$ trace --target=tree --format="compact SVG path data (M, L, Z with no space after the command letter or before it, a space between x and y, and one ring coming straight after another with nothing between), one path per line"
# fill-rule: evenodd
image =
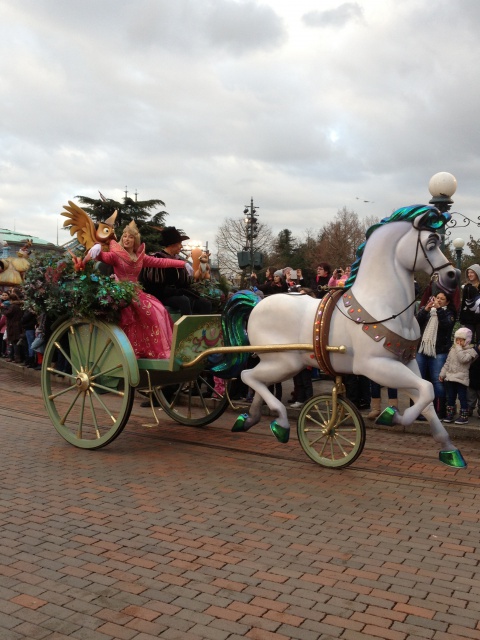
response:
M86 211L94 221L99 222L107 219L117 210L117 216L115 224L118 237L126 225L132 220L134 220L146 245L147 251L152 252L157 251L160 247L158 230L151 228L164 226L167 211L159 211L152 216L151 210L159 206L165 206L164 202L159 199L140 201L131 199L126 192L122 202L107 198L100 194L100 198L96 199L83 196L76 196Z
M470 256L464 252L462 256L462 267L465 260L466 264L480 263L480 240L476 240L470 235L470 240L466 243L468 248L469 248L472 255Z
M319 260L316 259L317 255L317 242L314 233L311 229L307 229L305 233L305 239L299 243L294 260L294 264L290 265L293 268L300 268L306 282L312 281L316 273L316 267Z
M269 257L269 262L279 268L283 268L289 266L293 268L297 268L296 264L297 260L296 254L298 249L298 243L292 234L291 229L283 229L277 236L273 243L273 249Z
M332 222L324 226L319 232L317 236L317 258L316 262L324 261L330 263L333 269L337 267L344 267L352 264L356 258L356 251L360 244L365 241L365 232L367 227L365 223L360 222L358 214L343 207L336 215Z
M248 250L247 227L242 219L227 218L219 227L215 238L217 247L219 271L229 279L235 275L242 274L242 280L245 280L246 269L240 270L238 263L237 253L241 251ZM272 232L270 227L264 223L258 222L257 236L254 243L254 248L255 252L260 252L266 255L272 250Z

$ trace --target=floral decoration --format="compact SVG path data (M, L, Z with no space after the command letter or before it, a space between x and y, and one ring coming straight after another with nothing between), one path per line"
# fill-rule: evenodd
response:
M97 270L95 261L88 261L83 271L75 271L73 258L52 253L44 253L32 259L30 268L25 275L24 290L26 304L38 315L45 314L52 320L63 316L105 320L111 322L118 322L121 310L136 300L139 284L118 280L115 275L104 275Z

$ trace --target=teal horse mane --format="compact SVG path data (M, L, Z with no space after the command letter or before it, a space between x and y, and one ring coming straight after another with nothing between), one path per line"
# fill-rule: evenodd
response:
M356 254L357 258L353 264L351 270L351 274L345 283L345 289L351 288L355 281L361 262L365 247L372 233L378 228L392 222L405 221L413 223L415 219L421 216L425 216L417 227L428 230L438 231L444 228L447 222L451 219L451 215L446 212L441 212L433 206L425 205L412 205L414 206L403 207L393 212L389 217L383 218L380 222L373 225L365 232L366 240L358 248Z
M222 329L224 346L249 346L249 341L247 331L247 324L251 312L261 299L254 292L247 290L242 290L235 293L227 302L222 314ZM227 379L239 376L241 371L246 368L251 353L239 352L234 353L212 355L208 359L208 366L213 372L216 377Z

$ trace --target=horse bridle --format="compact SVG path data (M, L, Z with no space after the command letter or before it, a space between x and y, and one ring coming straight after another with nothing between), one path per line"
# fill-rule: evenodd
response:
M418 251L419 245L422 250L425 259L432 270L430 276L431 281L435 276L438 281L438 272L445 268L449 267L453 267L453 264L449 261L438 267L434 267L434 266L430 260L421 241L421 232L431 230L427 228L418 227L418 230L415 257L412 270L414 273L416 265L418 256ZM437 237L439 237L437 233L434 232Z
M421 231L431 231L433 230L426 227L418 226L418 230L415 257L412 269L412 274L415 270L419 251L419 247L421 247L424 256L428 264L432 270L430 274L430 281L437 281L439 276L438 272L448 267L453 267L452 262L447 262L439 267L435 267L430 260L421 241ZM364 321L360 323L364 325L380 324L396 318L402 314L415 304L416 298L414 297L413 301L406 306L403 310L384 319L370 322ZM355 320L352 317L344 313L337 305L337 309L346 317L353 321ZM439 233L433 232L438 236Z

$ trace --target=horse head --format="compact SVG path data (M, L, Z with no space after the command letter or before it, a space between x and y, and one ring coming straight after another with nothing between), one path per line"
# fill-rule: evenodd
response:
M425 272L438 282L438 286L446 292L451 293L456 287L458 283L457 271L441 251L441 234L451 214L438 211L434 206L415 205L396 210L393 214L370 227L366 233L366 241L358 248L356 261L352 267L352 273L346 284L346 289L357 283L361 262L367 263L369 268L362 270L362 279L371 278L372 256L374 256L373 264L389 273L387 279L393 277L401 277L400 270L406 279L413 282L413 274L416 270Z
M422 216L417 217L413 222L413 227L418 230L418 244L423 254L424 260L423 270L429 273L430 269L431 282L435 281L441 290L450 294L455 290L459 283L460 273L445 256L442 251L442 240L439 233L445 232L445 226L452 216L448 213L439 211L433 206L430 211L428 211Z

